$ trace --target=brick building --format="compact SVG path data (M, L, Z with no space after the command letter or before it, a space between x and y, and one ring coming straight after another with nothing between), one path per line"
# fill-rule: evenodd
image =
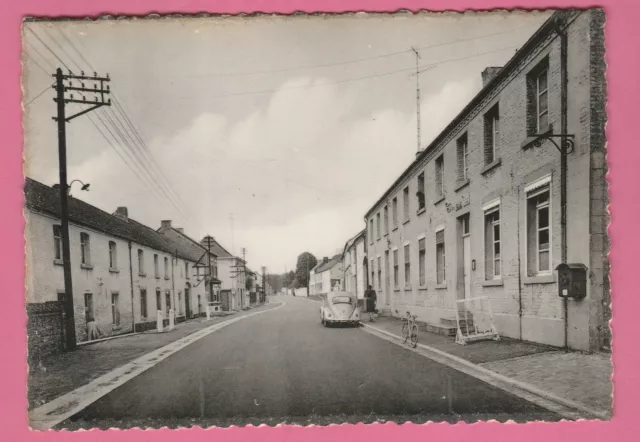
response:
M600 10L556 12L502 68L491 67L483 72L483 88L432 143L416 154L415 160L366 214L368 279L378 292L379 308L391 312L408 310L427 323L437 325L444 319L455 319L456 300L482 296L490 297L498 332L504 336L558 346L568 344L569 348L591 351L608 348L610 337L608 323L611 316L608 285L605 136L604 13ZM581 263L588 267L587 294L584 300L569 300L567 317L559 294L555 268L562 262ZM562 218L562 157L552 140L539 138L539 134L573 134L574 148L568 152L566 166L566 223Z

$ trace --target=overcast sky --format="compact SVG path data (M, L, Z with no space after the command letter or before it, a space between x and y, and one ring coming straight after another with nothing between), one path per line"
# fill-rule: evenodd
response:
M294 268L297 255L308 250L319 258L333 255L351 237L364 228L364 214L412 161L416 151L416 108L415 57L409 48L418 47L424 71L420 74L423 146L430 142L481 88L480 72L487 66L502 66L551 14L547 13L496 13L380 16L218 18L83 22L31 23L25 26L24 90L26 107L25 128L25 175L50 185L58 181L56 124L51 118L56 110L51 86L53 69L63 63L70 68L109 73L115 97L158 165L152 166L147 155L143 166L152 172L157 182L160 172L179 202L171 203L124 151L142 148L116 105L78 118L67 125L69 177L91 183L90 192L82 192L74 185L72 194L108 212L125 205L131 217L155 229L167 218L196 240L209 233L237 254L246 246L249 266L279 272ZM82 110L74 104L67 112Z

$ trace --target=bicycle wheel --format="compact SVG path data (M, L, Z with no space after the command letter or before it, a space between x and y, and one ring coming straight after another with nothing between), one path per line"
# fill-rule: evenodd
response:
M418 340L418 329L417 325L413 324L411 328L410 338L411 346L414 348L416 348Z
M409 328L407 323L405 322L402 327L402 342L403 344L406 343L409 337Z

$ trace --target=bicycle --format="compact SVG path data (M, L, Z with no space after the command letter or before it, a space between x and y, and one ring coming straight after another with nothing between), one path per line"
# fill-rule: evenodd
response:
M407 311L406 316L402 318L403 323L402 328L402 341L404 345L409 340L412 348L416 348L418 340L418 326L416 322L417 315L411 315L409 311ZM396 312L399 315L398 309Z

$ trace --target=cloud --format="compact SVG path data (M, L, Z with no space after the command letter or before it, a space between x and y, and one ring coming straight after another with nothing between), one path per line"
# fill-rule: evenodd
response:
M188 210L183 216L140 184L138 177L122 164L122 160L109 148L71 168L70 176L90 177L92 192L75 195L108 211L126 204L132 217L152 227L158 227L161 219L172 219L196 239L207 233L214 235L229 248L247 247L249 264L255 267L267 265L274 271L282 271L285 264L291 268L298 254L307 249L318 256L330 256L343 247L344 242L364 227L363 214L413 160L416 149L416 115L393 109L381 109L370 112L358 108L358 95L335 85L274 93L267 106L232 124L222 114L204 113L198 116L186 127L169 137L151 139L149 145L154 157ZM447 83L438 93L422 98L422 144L432 140L469 100L477 88L476 82ZM283 84L282 89L323 84L327 79L297 78ZM229 213L234 213L234 234L230 230Z

